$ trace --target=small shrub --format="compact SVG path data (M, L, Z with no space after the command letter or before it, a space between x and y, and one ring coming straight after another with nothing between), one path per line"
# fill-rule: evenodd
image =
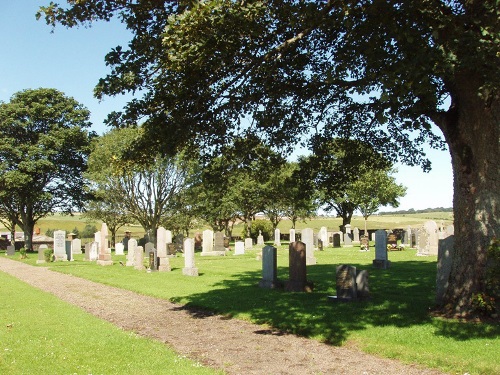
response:
M22 259L26 259L27 257L27 252L25 248L23 247L19 249L20 253L20 258Z
M98 231L95 225L93 225L87 224L84 228L80 234L80 237L83 238L93 238L95 233Z
M50 229L49 227L45 233L45 235L49 237L53 237L53 234L55 230L54 229Z
M256 241L259 234L259 230L261 232L264 239L264 241L269 241L272 237L273 239L273 227L271 222L267 220L257 220L252 222L251 231L251 238L255 239Z
M53 249L46 249L44 252L44 258L46 262L52 262L53 260Z

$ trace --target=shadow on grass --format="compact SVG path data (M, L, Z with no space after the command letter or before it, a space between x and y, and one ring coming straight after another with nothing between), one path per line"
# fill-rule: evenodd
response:
M257 286L262 274L258 271L240 273L233 279L215 283L211 291L184 296L189 302L182 308L191 312L195 317L202 318L208 316L199 311L207 308L226 316L248 317L259 324L268 324L272 329L259 330L258 334L277 334L281 331L309 337L315 337L334 345L339 345L348 338L348 333L355 330L362 330L369 326L388 326L405 327L431 323L429 311L434 303L436 268L435 263L414 261L393 262L391 269L385 270L378 270L366 265L354 264L358 269L367 269L370 274L370 289L372 297L369 301L358 301L349 303L331 302L326 298L330 295L335 295L335 267L331 265L320 265L308 266L308 280L313 282L315 286L313 293L292 293L274 289L262 289ZM499 334L498 326L484 326L480 329L469 324L454 324L455 322L437 321L436 334L463 340L474 337L492 337ZM277 272L281 280L287 279L288 268L280 267Z

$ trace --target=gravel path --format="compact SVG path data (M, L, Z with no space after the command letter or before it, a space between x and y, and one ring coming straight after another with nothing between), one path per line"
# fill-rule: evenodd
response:
M16 261L0 257L0 271L5 272L35 287L48 292L69 303L78 306L93 315L110 322L126 330L164 342L175 349L178 353L196 360L205 365L224 370L228 374L363 374L409 374L443 374L437 371L403 364L398 361L380 358L351 349L323 344L316 341L272 330L267 327L198 311L193 311L160 299L140 295L136 293L51 271L44 267L35 267Z

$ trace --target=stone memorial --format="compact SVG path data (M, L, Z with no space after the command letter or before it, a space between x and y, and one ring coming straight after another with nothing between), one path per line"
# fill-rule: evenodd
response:
M135 260L137 248L137 240L131 237L128 241L128 248L126 266L135 266Z
M175 246L176 252L183 252L184 242L184 235L181 233L178 234L174 236L173 242ZM194 244L193 245L194 247Z
M289 243L291 243L296 241L296 233L295 229L290 229L289 234Z
M369 251L369 240L368 236L364 235L363 234L360 238L360 251L365 251L363 252Z
M419 231L418 241L417 246L417 255L420 256L438 255L438 244L439 238L437 225L435 221L427 221Z
M357 297L359 299L368 299L372 296L370 296L369 285L369 276L368 271L364 270L360 270L362 271L359 271L356 277Z
M158 270L158 263L157 252L155 248L153 248L149 250L149 252L145 254L148 256L148 271L150 272L154 272Z
M136 246L135 249L134 264L134 268L138 270L143 270L145 269L144 264L144 250L142 246ZM129 252L130 250L131 244L129 240Z
M116 243L115 244L115 255L124 255L124 244L120 242Z
M244 249L247 250L252 250L253 248L253 242L252 238L245 238L244 245Z
M203 231L202 236L203 237L202 242L202 255L208 254L214 251L214 232L211 230L209 230L208 229Z
M336 267L336 296L338 301L351 301L357 299L356 276L356 267L351 266L347 265L341 265Z
M306 264L308 265L312 265L316 264L316 259L314 256L314 236L313 229L309 228L305 228L307 229L303 229L301 233L302 241L305 245L306 253ZM294 242L297 243L299 242Z
M281 245L281 233L280 229L276 228L274 234L274 244L276 247L280 247Z
M285 290L293 292L308 292L312 291L312 284L307 281L306 252L306 244L303 242L298 241L289 244L289 280L285 284Z
M158 271L162 272L166 272L171 271L170 262L168 257L167 246L167 230L163 227L159 227L157 231L157 263L158 261L157 267Z
M373 267L380 269L386 269L390 267L390 261L388 260L387 249L387 235L386 231L382 230L377 230L375 233L375 258L373 261Z
M262 234L261 230L259 230L259 234L257 238L257 245L262 246L260 245L265 245L264 238Z
M439 240L438 249L437 275L436 280L436 304L439 306L443 306L444 296L448 287L448 281L451 270L453 259L454 235L452 235L445 238L446 239Z
M262 278L259 282L259 287L264 288L278 288L279 284L277 277L277 248L269 245L263 248L262 253Z
M336 248L340 248L341 246L341 234L337 232L333 234L333 247Z
M65 247L66 257L68 261L74 261L72 251L72 240L67 240L66 238L65 243Z
M89 253L89 261L96 261L98 260L99 252L99 243L94 241L91 244L90 250Z
M359 245L360 243L360 237L359 230L356 226L353 230L353 237L352 244L355 245Z
M6 251L6 256L14 256L15 254L15 246L13 245L8 245Z
M47 262L46 261L45 256L45 252L48 248L49 247L45 244L41 244L38 248L38 255L36 263L38 264Z
M241 255L245 254L245 243L242 241L236 241L235 244L235 255Z
M344 243L343 247L348 247L346 248L353 247L351 236L351 233L345 233L344 236Z
M54 242L53 244L55 261L63 261L68 260L66 252L66 232L64 231L58 230L53 233Z
M108 229L106 223L102 223L100 234L99 253L97 264L104 266L109 266L113 264L113 262L111 256L111 250L108 245Z
M318 249L319 251L323 251L324 249L323 240L319 239L318 240Z
M319 232L318 235L318 249L319 247L319 242L321 239L322 243L322 247L320 250L324 249L323 248L328 246L328 232L326 227L321 227Z
M90 255L91 243L85 243L84 248L85 248L84 261L90 261Z
M213 250L211 251L205 251L207 252L202 251L201 256L222 256L226 255L226 247L224 242L225 238L224 237L224 233L219 231L214 233L214 243Z
M82 246L81 239L77 238L76 238L72 240L71 248L72 254L82 254Z
M397 239L397 235L394 233L389 233L387 236L387 240L388 250L400 250L402 249L398 246Z
M192 243L192 239L188 238L186 238L184 242L184 255L185 265L182 271L183 275L190 276L197 276L199 275L198 270L195 265L194 247L194 243Z

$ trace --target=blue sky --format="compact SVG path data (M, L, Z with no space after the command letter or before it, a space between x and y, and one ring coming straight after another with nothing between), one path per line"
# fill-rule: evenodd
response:
M101 22L90 28L67 29L57 26L52 34L52 27L46 25L43 20L36 21L35 14L40 5L47 5L51 0L0 0L0 49L2 53L0 60L0 101L8 102L14 93L23 89L45 87L55 88L74 98L90 110L94 130L101 134L108 129L102 123L109 111L120 110L126 101L124 97L112 98L105 97L101 103L93 97L93 89L99 78L104 77L109 71L104 62L104 56L113 47L120 45L126 46L130 35L121 24L115 22L107 23ZM450 157L448 151L429 150L428 155L433 167L431 173L423 173L420 168L398 165L397 182L407 187L407 195L400 199L399 209L421 209L439 207L451 207L453 195L453 180ZM382 208L381 211L391 211L391 208Z

